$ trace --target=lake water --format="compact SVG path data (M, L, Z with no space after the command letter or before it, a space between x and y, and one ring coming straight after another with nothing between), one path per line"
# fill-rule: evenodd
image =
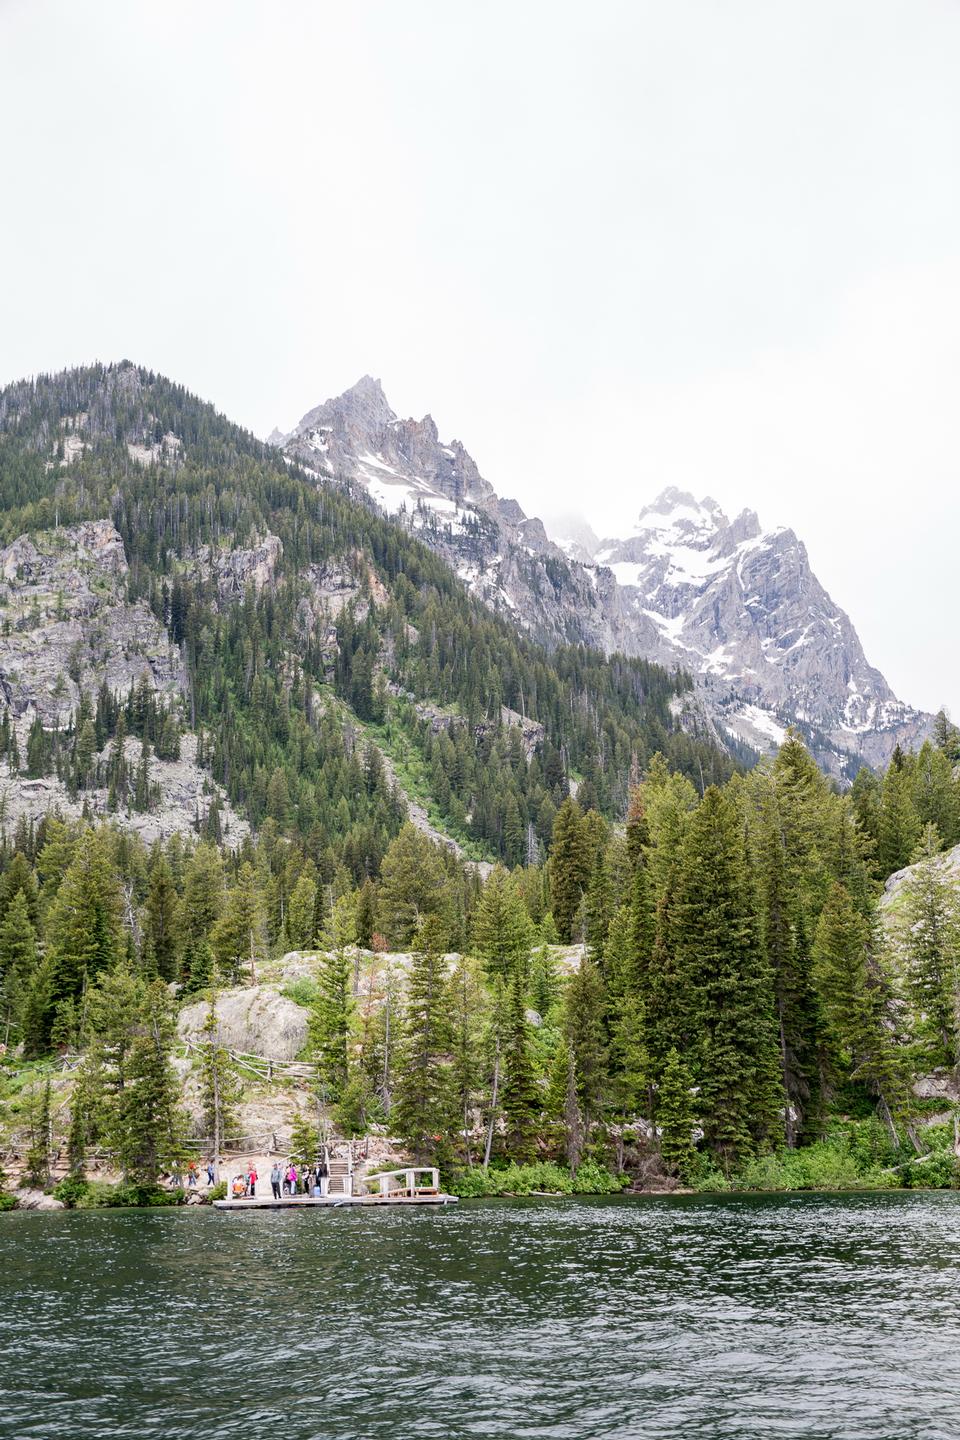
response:
M641 1199L470 1203L443 1210L16 1214L0 1217L0 1433L5 1437L274 1437L278 1440L450 1437L685 1437L814 1437L818 1440L955 1440L960 1433L960 1194Z

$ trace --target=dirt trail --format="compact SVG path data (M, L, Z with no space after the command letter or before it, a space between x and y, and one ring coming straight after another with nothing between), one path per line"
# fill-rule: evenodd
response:
M459 842L433 825L424 806L408 792L399 778L395 766L390 758L380 747L376 746L381 756L385 773L390 784L395 786L405 801L409 820L415 828L435 843L453 852L468 867L486 879L494 867L491 862L475 861L468 858Z

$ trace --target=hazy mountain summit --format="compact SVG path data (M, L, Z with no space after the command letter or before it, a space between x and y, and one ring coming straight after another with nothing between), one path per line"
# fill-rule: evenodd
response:
M748 704L725 709L725 723L744 739L776 738L781 727L769 713L816 728L838 747L880 764L898 741L913 741L926 729L927 719L897 699L882 674L868 663L854 625L813 574L805 546L789 528L763 529L755 512L747 509L731 521L711 497L699 499L670 487L641 511L632 533L623 539L606 539L597 550L594 562L610 567L633 612L653 621L663 637L655 657L665 661L670 654L695 672L727 682Z
M559 516L547 529L514 500L500 498L460 441L441 442L434 418L401 419L392 411L379 380L365 376L347 391L309 411L290 433L273 437L291 458L366 495L442 553L473 592L544 643L580 642L686 669L698 677L704 720L761 751L778 744L790 723L799 725L827 769L839 774L855 770L855 759L882 765L897 743L912 744L928 731L930 718L898 700L881 673L868 663L855 628L813 574L804 545L789 528L764 529L752 509L729 520L715 500L668 488L642 509L630 534L598 541L586 520Z

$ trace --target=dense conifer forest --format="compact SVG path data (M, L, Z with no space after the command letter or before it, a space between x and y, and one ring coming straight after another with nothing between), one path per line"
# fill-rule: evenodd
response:
M51 730L34 721L22 750L10 710L0 718L0 748L12 775L58 775L74 798L96 784L110 788L112 819L68 821L56 815L5 829L0 849L0 1037L4 1044L0 1126L29 1137L26 1171L39 1185L50 1179L53 1148L64 1149L78 1185L91 1151L110 1153L130 1185L148 1186L222 1135L242 1081L216 1033L216 992L259 983L288 951L317 957L291 993L308 1011L315 1122L298 1113L291 1148L308 1159L325 1125L348 1137L384 1130L470 1195L578 1183L586 1189L652 1182L703 1187L955 1183L950 1102L917 1094L917 1077L956 1079L960 1065L960 904L942 853L960 843L960 737L944 715L918 755L896 753L885 775L862 771L848 794L826 781L795 734L773 758L744 771L709 736L680 729L669 702L690 690L689 677L575 648L548 655L470 599L444 565L408 535L335 486L319 484L169 382L126 366L83 370L14 387L0 394L0 523L3 539L110 516L125 542L128 597L146 601L181 651L187 683L180 700L160 699L146 687L86 695L68 727ZM215 804L197 833L146 846L123 822L153 804L147 758L176 756L185 730L198 732L200 759L254 829L235 850L224 844ZM272 534L283 544L273 584L227 599L195 567L199 548L244 549ZM302 628L305 576L347 556L360 585L329 636ZM211 1007L206 1039L193 1056L205 1100L202 1124L188 1124L179 1090L177 1009L199 1001ZM386 749L428 793L433 813L461 850L438 845L406 819L406 800L383 762ZM49 461L78 415L86 447L65 468ZM160 446L169 433L182 444L150 465L130 459L129 444ZM125 737L140 738L143 770L125 761ZM909 878L880 903L888 876L911 864ZM541 729L506 722L502 706ZM68 1064L69 1090L50 1088Z

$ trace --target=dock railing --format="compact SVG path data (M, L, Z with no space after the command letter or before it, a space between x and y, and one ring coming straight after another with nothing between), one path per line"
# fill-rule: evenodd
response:
M389 1198L403 1196L413 1197L418 1195L439 1194L439 1171L432 1167L409 1167L402 1169L381 1172L365 1177L364 1184L366 1193L383 1198ZM426 1181L421 1177L429 1177Z

